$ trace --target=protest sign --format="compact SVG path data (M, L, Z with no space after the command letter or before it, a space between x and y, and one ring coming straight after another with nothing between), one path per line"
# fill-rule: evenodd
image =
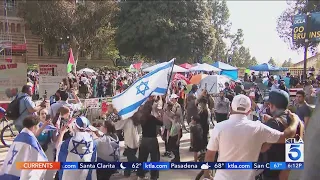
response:
M0 63L0 100L8 100L11 98L7 97L7 92L12 91L12 89L18 89L18 91L21 91L22 86L27 84L27 64L23 63Z

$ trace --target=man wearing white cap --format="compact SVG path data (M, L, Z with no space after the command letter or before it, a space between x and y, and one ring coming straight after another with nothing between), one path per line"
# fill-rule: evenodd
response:
M231 114L228 120L218 123L213 130L210 137L205 158L205 162L214 161L215 153L219 152L217 162L257 162L263 143L283 143L286 138L292 137L295 135L297 127L300 121L297 115L290 113L292 121L288 128L287 128L282 132L271 128L258 121L252 121L247 118L247 116L250 112L251 108L251 101L249 97L241 94L234 97L231 106ZM215 174L214 180L255 180L255 170L217 170ZM210 172L206 169L204 177L212 179Z
M178 102L178 100L179 96L175 94L171 94L170 99L171 102L173 106L172 109L173 114L174 112L174 120L175 118L177 122L182 123L183 119L181 106L180 105Z

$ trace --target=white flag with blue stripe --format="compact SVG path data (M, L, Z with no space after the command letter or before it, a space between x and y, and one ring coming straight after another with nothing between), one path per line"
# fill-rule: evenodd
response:
M55 131L56 129L56 127L52 125L47 125L43 131L47 132L48 131ZM41 121L39 124L39 128L40 128L44 125L43 124Z
M58 150L57 156L59 162L96 162L97 157L96 148L96 144L93 139L90 133L86 132L76 132L74 136L68 139L63 142ZM59 170L59 180L70 180L68 179L81 180L83 179L88 180L96 180L96 171L91 169L82 169L80 170Z
M12 145L11 145L3 165L0 172L0 179L21 180L27 180L32 179L43 180L46 170L21 170L16 168L16 162L44 162L48 161L46 156L41 147L37 139L32 132L25 128L18 135L14 140Z
M103 136L96 140L97 144L97 161L100 162L118 162L120 159L120 150L119 141L118 137L113 137L106 135Z
M130 118L147 99L152 95L165 95L167 91L168 86L169 76L172 72L172 69L174 65L174 58L170 62L164 63L159 67L155 70L148 73L131 85L130 87L120 94L113 97L112 102L113 105L117 110L120 116L124 119Z

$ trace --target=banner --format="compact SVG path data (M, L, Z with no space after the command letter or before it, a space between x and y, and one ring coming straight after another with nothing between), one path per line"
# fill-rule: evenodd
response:
M23 85L26 85L27 81L27 64L23 63L0 63L0 100L9 100L11 99L7 97L6 92L12 91L10 90L17 88L19 93L19 91L21 91Z
M225 84L226 82L230 82L230 78L227 77L222 75L210 75L202 80L199 85L197 93L200 94L205 89L207 90L208 94L214 94L218 93L224 89L225 88Z
M89 99L85 99L84 103L84 107L86 108L90 107L91 108L99 108L100 106L100 98L93 98Z
M298 15L294 16L293 24L292 29L292 33L293 42L304 42L307 37L310 41L314 41L316 42L320 40L320 13L316 12L318 13L311 13L311 15L309 17L305 14ZM308 34L307 36L307 32L308 30Z
M59 89L59 85L65 77L66 79L67 77L67 66L66 64L62 64L50 63L49 64L39 63L39 67L38 65L39 71L39 96L40 98L44 96L43 95L47 94L48 98L52 95Z
M67 77L67 65L65 64L57 64L51 63L53 64L39 64L39 75L42 76L62 76Z
M63 78L66 78L66 76L41 76L40 74L39 79L39 97L42 98L45 93L48 97L46 98L48 98L52 95L56 93L56 92L59 88L60 83L62 82Z

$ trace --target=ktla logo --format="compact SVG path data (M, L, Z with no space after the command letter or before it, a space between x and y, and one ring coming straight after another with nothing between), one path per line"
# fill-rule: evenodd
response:
M285 161L288 162L304 162L304 144L302 139L297 140L294 138L288 138L290 139L286 139L285 144L285 152L286 150L285 157Z

